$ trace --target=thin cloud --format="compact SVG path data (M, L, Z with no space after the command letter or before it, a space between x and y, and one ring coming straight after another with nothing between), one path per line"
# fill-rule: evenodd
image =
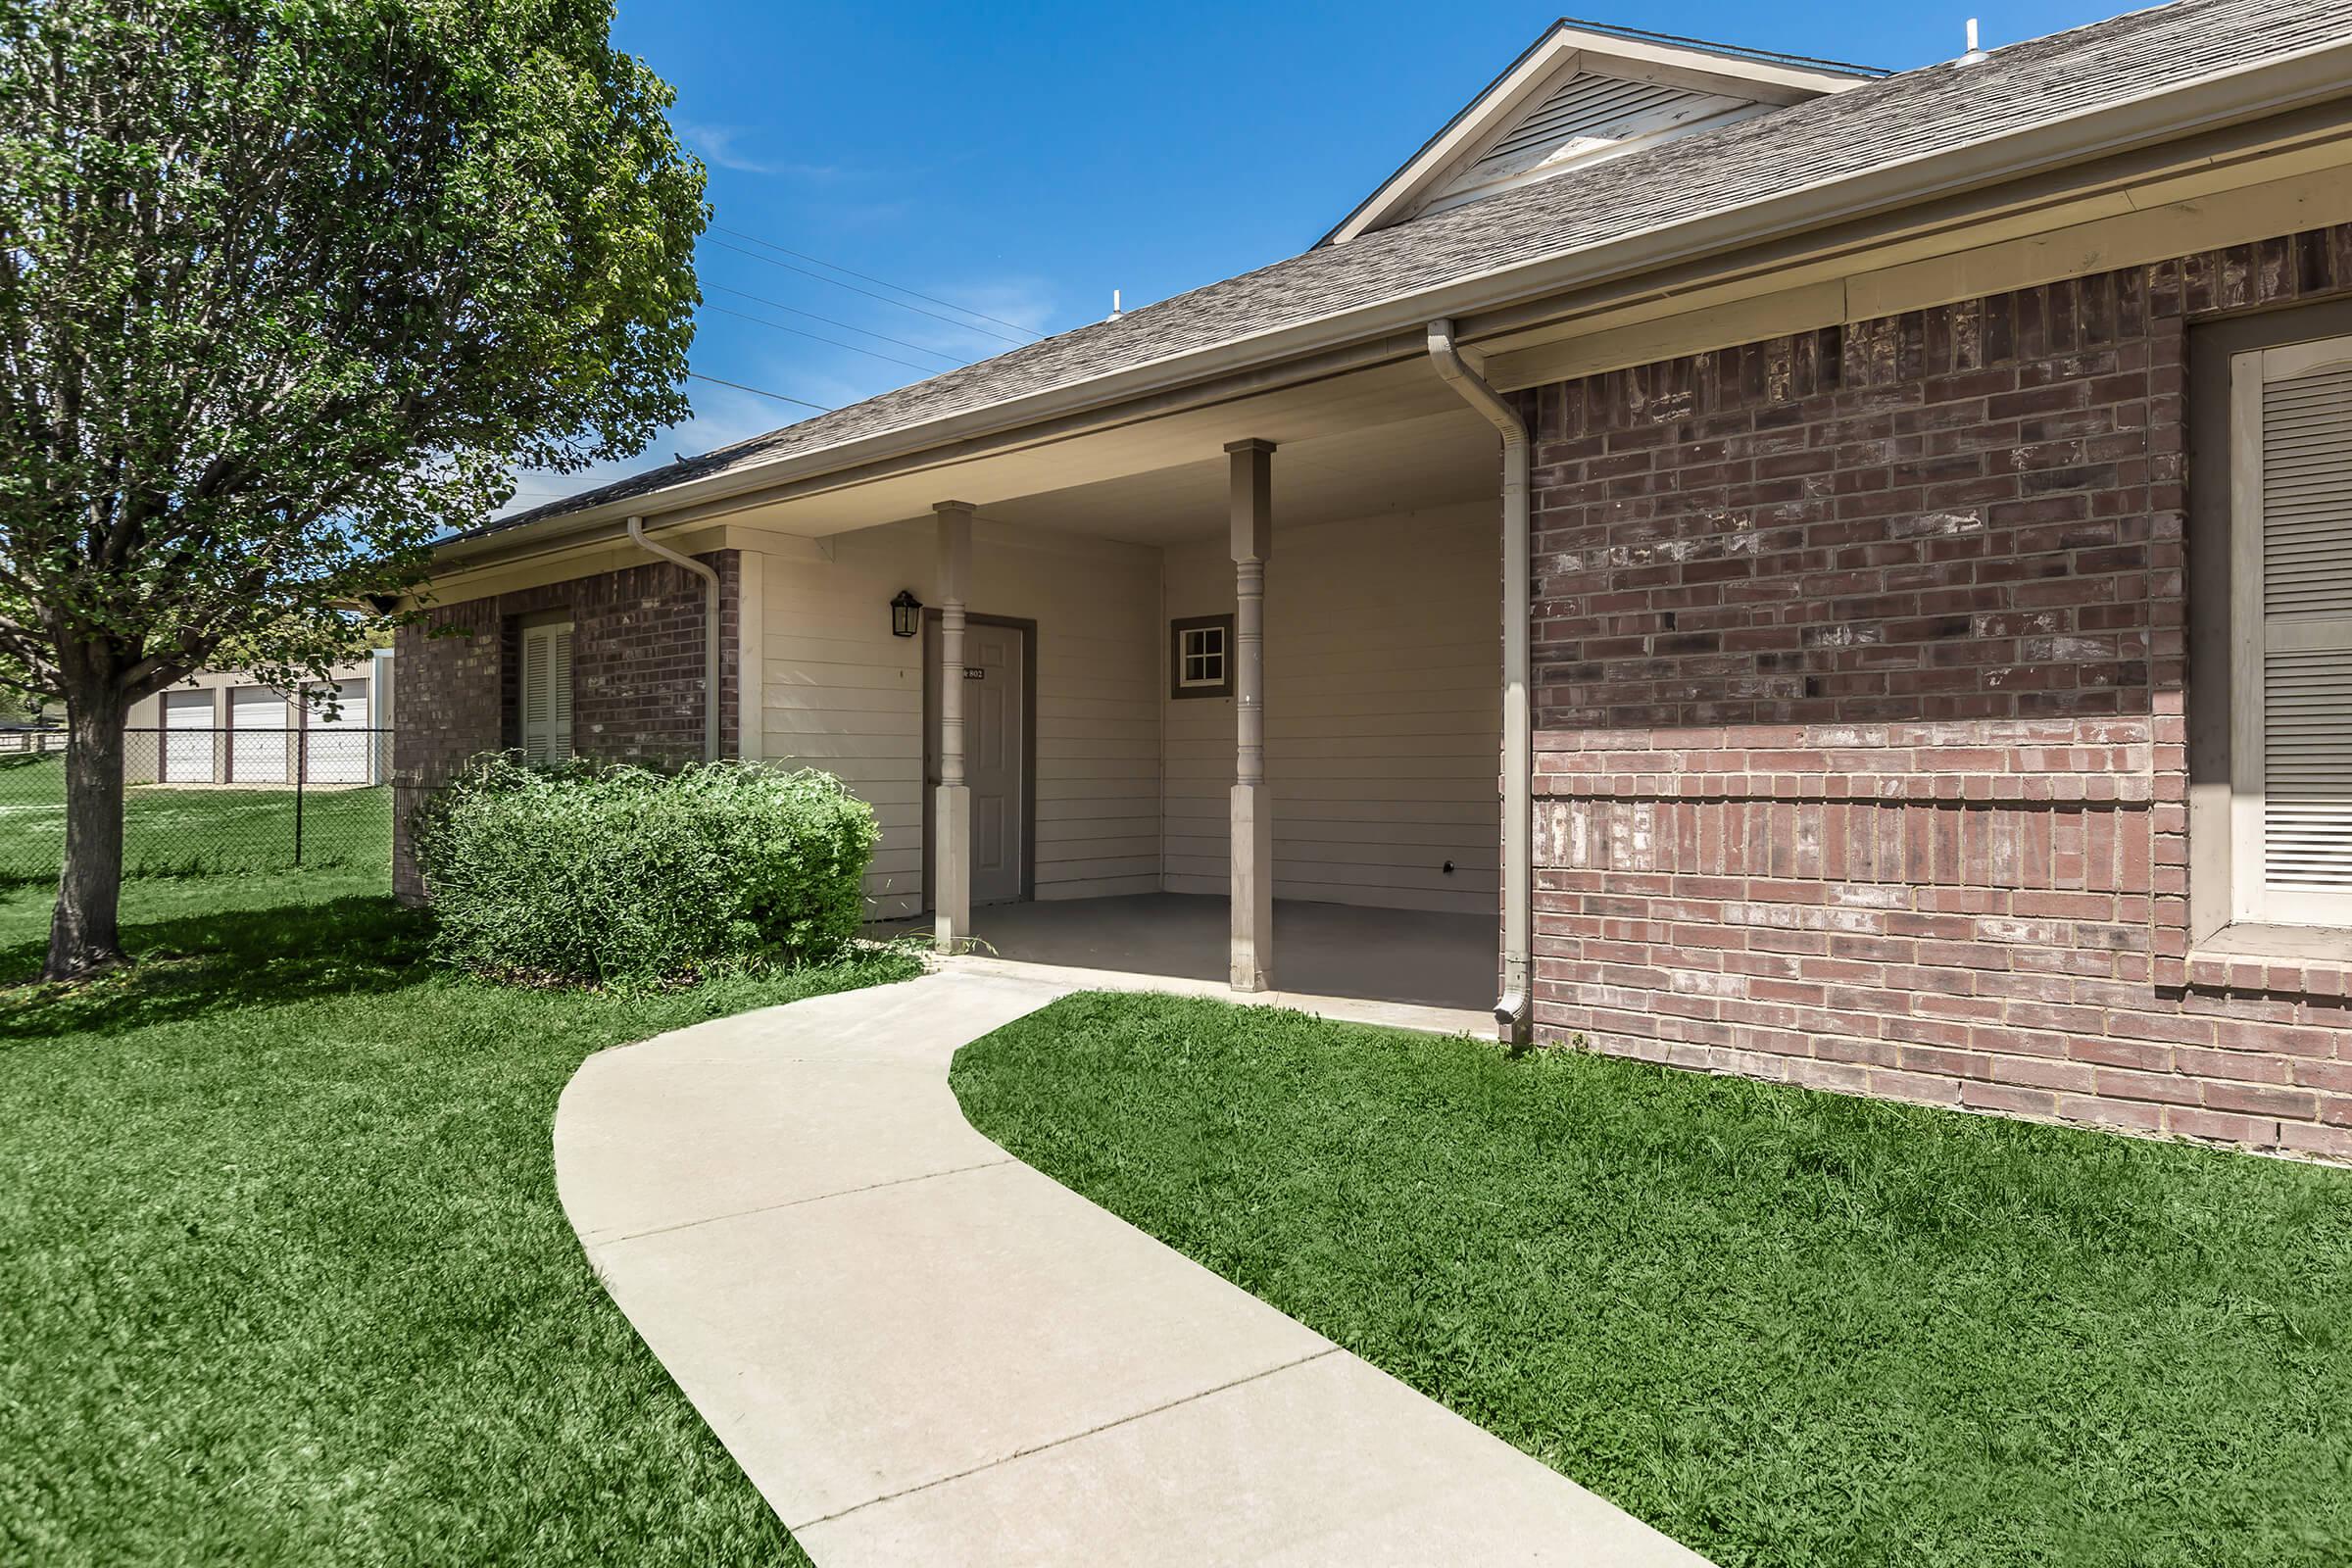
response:
M1018 347L997 323L1007 323L1041 337L1050 331L1059 312L1056 299L1049 284L1034 277L1014 277L964 283L925 283L925 291L953 306L990 318L968 326L925 317L895 320L891 330L919 346L964 360L975 361L995 357Z
M516 472L517 493L499 515L535 508L684 457L691 458L813 416L813 413L700 381L687 383L695 411L693 418L664 430L636 458L596 465L577 473ZM900 371L857 354L811 346L808 352L777 355L765 348L760 328L713 316L703 324L705 336L724 331L737 349L760 343L760 355L749 364L737 359L727 376L832 407L845 407L925 377ZM1046 281L1028 275L926 284L926 291L945 301L1043 334L1057 317L1054 296ZM878 327L918 345L970 361L1009 351L1012 345L976 327L967 331L945 321L879 311L869 318Z
M769 159L744 147L743 143L758 133L739 126L716 125L673 118L669 123L683 141L710 166L760 176L785 177L817 184L829 184L856 177L855 172L838 166Z
M765 433L791 421L790 409L745 394L693 382L694 417L663 430L637 457L599 463L575 472L514 469L516 494L494 517L526 511L600 487L620 478L669 464L680 456L690 458Z

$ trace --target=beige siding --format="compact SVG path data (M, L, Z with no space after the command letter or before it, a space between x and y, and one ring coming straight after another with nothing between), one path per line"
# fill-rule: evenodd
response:
M165 694L157 693L138 700L126 711L125 728L133 733L125 739L125 780L132 784L157 783L163 743L155 733L164 722ZM367 727L388 730L394 726L393 662L388 652L330 667L330 678L337 682L361 680L368 683ZM207 670L196 673L168 690L177 695L199 690L210 694L213 710L208 725L225 727L231 722L230 692L255 685L254 676L233 670ZM289 730L300 722L300 708L289 702L285 707L285 721ZM382 747L376 768L379 773L389 771L389 745Z
M1499 717L1498 541L1492 503L1286 531L1277 517L1266 612L1268 774L1275 798L1276 893L1281 898L1483 913L1496 907ZM1222 894L1228 873L1226 793L1233 771L1234 715L1231 700L1164 700L1166 722L1164 884L1170 891ZM1215 614L1233 607L1232 569L1220 540L1167 551L1168 615Z
M972 612L1037 621L1035 891L1043 899L1148 891L1158 884L1158 557L1154 551L983 522L975 528ZM920 885L923 772L921 640L891 637L886 603L901 587L937 602L932 524L925 521L861 531L831 541L828 561L800 553L763 555L761 561L762 754L771 760L820 766L837 773L874 805L884 835L868 884L880 918L913 914L924 905Z

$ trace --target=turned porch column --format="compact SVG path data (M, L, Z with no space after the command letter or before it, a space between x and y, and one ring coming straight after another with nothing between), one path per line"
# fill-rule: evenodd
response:
M933 848L935 945L941 954L965 952L970 934L970 797L966 781L963 713L964 630L970 572L972 506L958 501L936 504L940 629L939 646L940 779L936 791Z
M1270 554L1270 461L1274 443L1253 439L1230 443L1231 552L1235 564L1237 604L1234 683L1237 729L1236 777L1231 793L1230 985L1235 991L1255 992L1272 988L1273 822L1265 770L1263 635L1265 564Z

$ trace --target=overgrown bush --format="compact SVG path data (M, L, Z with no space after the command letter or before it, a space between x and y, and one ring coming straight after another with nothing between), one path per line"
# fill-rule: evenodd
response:
M879 834L870 808L830 774L719 761L662 774L634 766L576 762L553 769L532 768L506 755L478 758L421 812L415 844L437 919L435 956L465 970L507 981L611 984L682 981L723 970L830 958L856 935L862 913L860 883Z

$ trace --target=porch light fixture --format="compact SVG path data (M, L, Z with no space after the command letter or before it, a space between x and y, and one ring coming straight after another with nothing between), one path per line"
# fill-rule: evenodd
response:
M909 590L902 589L890 603L893 635L902 638L913 638L920 631L920 615L923 606Z

